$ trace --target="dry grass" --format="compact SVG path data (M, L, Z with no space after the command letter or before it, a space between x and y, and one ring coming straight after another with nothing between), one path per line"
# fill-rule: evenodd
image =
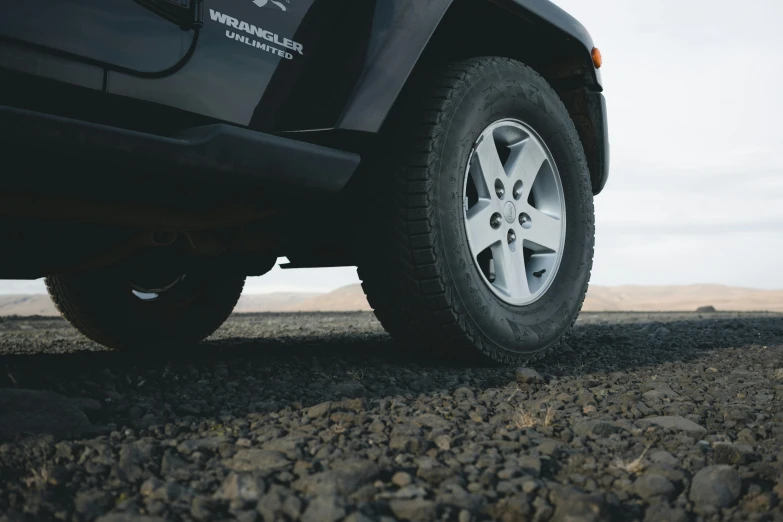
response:
M511 394L506 400L506 402L510 402L512 398L516 395L516 393L520 391L520 387L518 384Z
M551 425L554 420L555 416L555 411L553 407L552 406L548 406L546 412L546 414L544 420L544 426L547 427Z
M640 472L645 467L643 460L646 454L649 450L653 444L649 444L643 451L641 455L637 458L632 461L628 462L618 459L613 463L614 467L621 469L631 474Z
M555 417L555 408L549 405L542 417L540 409L538 412L530 411L523 405L519 405L514 411L511 417L513 425L518 429L532 428L537 425L541 425L548 427L553 424Z
M19 384L18 383L18 382L14 376L8 368L8 366L5 367L7 376L11 382L15 385Z
M515 411L512 417L512 420L515 426L519 429L530 428L534 426L537 422L535 417L522 406L519 406Z
M43 467L37 470L35 469L31 470L31 475L23 479L24 482L28 488L39 490L43 489L52 480L50 475L49 468Z

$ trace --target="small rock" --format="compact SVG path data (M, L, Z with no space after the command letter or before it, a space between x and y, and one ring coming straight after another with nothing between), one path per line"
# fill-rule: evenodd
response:
M152 462L153 448L152 443L145 441L138 441L131 444L123 444L119 452L119 460L116 469L116 473L119 478L128 482L136 482L142 479L145 474L145 468Z
M177 413L184 416L193 415L197 415L201 413L201 409L198 405L190 403L181 403L176 406Z
M737 437L737 442L748 444L756 444L756 436L749 428L744 428L738 432Z
M433 501L416 498L417 499L403 500L399 499L390 501L389 506L392 511L397 518L414 522L428 522L436 519L436 505Z
M264 443L262 449L275 451L283 453L289 460L297 460L304 457L304 449L308 442L312 438L294 435L291 435L280 438Z
M633 487L636 494L640 497L646 500L657 497L662 497L670 499L675 495L675 487L669 480L662 476L657 474L645 474L637 479L634 483Z
M201 522L205 522L214 519L213 510L215 506L212 500L206 497L194 497L191 502L190 513L193 518Z
M287 496L283 502L280 510L292 520L298 520L302 512L302 502L299 498L292 494Z
M731 444L723 443L715 445L714 450L714 459L717 464L744 465L756 460L756 455L753 450L752 446L745 444Z
M159 479L152 477L144 482L141 486L140 491L142 495L153 500L158 500L167 503L172 503L183 498L189 499L193 497L194 493L192 489L175 482L164 482Z
M690 433L702 433L707 432L705 428L694 422L681 416L660 416L656 417L649 417L639 420L638 423L643 426L653 424L668 429L684 431Z
M242 512L236 513L235 518L237 522L257 522L259 515L257 511L253 510L247 510Z
M343 522L373 522L373 520L365 515L359 511L355 511L343 519Z
M156 477L151 477L153 478L148 479L142 484L140 488L140 492L143 496L148 497L152 495L154 491L163 486L164 482Z
M441 434L434 437L433 441L439 449L444 450L442 451L447 451L451 449L451 437L446 434Z
M166 451L161 461L161 475L167 477L179 479L185 479L189 477L190 473L190 469L189 465L186 461L179 457L177 453L172 451Z
M539 443L537 449L541 454L545 455L552 456L559 452L563 445L561 442L552 439L548 439Z
M651 505L645 512L644 522L688 522L689 518L688 515L684 509L676 507L672 508L666 502L659 502Z
M268 493L267 493L260 498L256 506L257 510L265 521L270 520L277 520L281 519L280 514L282 511L284 499L280 489L273 485Z
M620 431L621 429L605 421L597 420L588 420L576 424L573 428L574 434L581 436L588 436L594 438L603 438L607 437L613 433Z
M335 385L331 388L334 394L339 397L348 397L352 398L359 397L364 397L366 394L366 390L362 384L355 380L349 380Z
M664 337L668 336L671 332L668 328L662 326L657 328L653 332L652 336L657 337Z
M650 453L649 456L650 461L664 464L669 466L673 466L677 465L679 461L672 455L668 451L662 450L657 450Z
M418 425L427 427L435 429L446 429L450 427L451 423L439 415L433 414L422 414L417 416L413 420L413 422Z
M347 495L355 491L361 486L371 482L380 472L379 466L372 461L353 459L334 464L334 469L306 476L293 483L294 488L309 495Z
M398 472L393 475L391 479L392 483L401 488L409 485L412 481L412 477L408 473L404 472Z
M740 496L742 483L740 476L732 467L725 465L713 465L701 469L694 477L691 484L689 498L700 508L710 507L717 508L729 507L735 503Z
M552 493L552 499L555 505L555 512L551 522L599 522L607 519L607 515L605 512L605 502L602 496L585 494L570 488L560 490Z
M20 435L29 434L50 434L57 439L85 434L94 430L88 418L74 402L64 396L51 392L25 389L3 388L0 392L0 420L0 441L10 441Z
M401 488L395 492L391 495L395 498L405 499L418 498L416 497L422 498L427 495L427 491L422 487L411 484Z
M308 416L312 419L323 417L327 415L331 409L331 401L326 401L312 406L306 410Z
M221 443L228 441L227 437L207 437L209 438L191 439L184 441L177 446L178 451L184 454L190 454L196 451L204 452L205 451L216 452Z
M238 499L245 502L256 501L265 492L265 486L263 480L255 478L249 474L232 472L223 482L220 488L215 494L215 498L229 501Z
M478 494L473 494L469 493L459 486L452 484L446 488L447 492L438 494L437 497L439 504L452 506L461 509L476 513L481 511L485 508L486 501L484 497Z
M345 516L346 511L341 500L335 495L321 495L310 501L301 518L302 522L335 522Z
M713 313L717 311L715 307L711 305L706 305L708 306L701 306L696 309L696 312L701 313Z
M474 400L475 396L474 392L470 388L462 386L464 387L457 388L454 392L454 397L459 400Z
M503 499L498 503L488 506L487 513L491 516L493 520L497 520L505 522L529 521L532 510L531 503L531 497L524 493L519 493Z
M540 475L542 466L541 459L535 456L531 455L525 455L519 458L518 463L521 469L526 473L537 477ZM555 448L554 453L557 448Z
M238 450L233 457L224 462L226 466L235 471L250 471L257 470L270 472L284 469L288 467L291 463L282 452L252 448Z
M74 506L76 511L86 519L90 520L94 519L101 514L106 512L114 500L112 496L103 491L91 490L93 491L82 492L77 494L74 500Z
M143 515L127 512L121 513L110 513L99 518L94 522L165 522L165 519L160 517Z
M527 386L531 386L543 384L545 382L542 376L535 370L531 368L520 367L516 369L515 374L515 379L518 384Z

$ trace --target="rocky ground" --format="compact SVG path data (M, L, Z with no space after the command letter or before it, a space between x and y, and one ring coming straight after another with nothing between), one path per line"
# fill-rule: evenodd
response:
M62 321L49 319L0 320L0 520L47 520L102 521L215 520L332 522L457 520L546 521L590 521L783 520L783 314L584 314L560 351L523 369L450 365L403 356L370 314L235 315L211 341L178 358L163 354L132 356L105 351L84 340Z

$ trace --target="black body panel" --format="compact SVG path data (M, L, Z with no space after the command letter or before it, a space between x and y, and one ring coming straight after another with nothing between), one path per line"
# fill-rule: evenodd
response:
M551 27L559 34L578 43L587 61L594 42L581 24L548 0L256 0L39 0L5 0L0 7L0 67L87 88L103 99L108 94L191 113L214 123L224 122L267 133L322 130L372 134L377 133L443 17L458 3L490 1L516 16ZM602 98L592 96L584 114L591 119L587 131L595 141L587 147L596 190L600 190L606 179L608 167L605 114ZM599 72L591 67L588 88L596 94L602 90ZM161 16L161 9L176 9L182 5L180 16Z
M376 133L444 14L455 0L291 0L285 12L269 3L263 8L248 0L208 0L198 3L203 14L203 27L184 30L132 0L41 0L33 4L23 0L7 0L0 10L0 36L3 42L0 66L84 85L84 73L62 74L63 62L68 59L104 69L103 91L171 106L219 120L264 130L301 130L325 127ZM588 33L576 20L547 0L494 0L498 4L516 13L538 17L581 43L588 57L593 44ZM331 111L332 121L315 121L320 124L294 128L276 119L273 108L299 102L314 106L337 103L341 104ZM288 97L301 78L320 81L318 88L310 91L315 100L293 100ZM38 51L34 66L13 56L21 52L21 46ZM284 45L287 39L302 47L299 52ZM319 79L307 74L312 68L323 72ZM348 75L350 85L332 86Z

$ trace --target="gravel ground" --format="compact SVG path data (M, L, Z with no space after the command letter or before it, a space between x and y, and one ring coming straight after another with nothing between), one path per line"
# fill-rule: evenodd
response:
M347 314L270 314L235 316L207 343L177 358L164 354L133 356L109 352L84 340L62 320L0 318L0 521L32 520L119 521L212 520L333 522L458 520L543 521L590 521L783 520L783 314L584 314L559 352L521 369L448 365L404 356L369 313Z

